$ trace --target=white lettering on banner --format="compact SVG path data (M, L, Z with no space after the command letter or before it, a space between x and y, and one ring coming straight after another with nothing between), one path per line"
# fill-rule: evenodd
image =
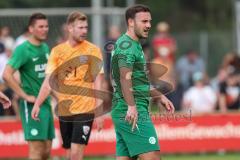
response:
M96 131L98 130L93 129L91 134L90 137L90 143L93 142L115 142L116 140L115 131L113 127L112 127L108 129L102 129L101 132Z
M35 65L35 72L44 71L45 71L46 65L48 64L37 64L39 65Z
M228 124L220 126L220 125L203 126L199 126L194 124L190 124L186 126L182 126L170 127L169 125L165 124L155 125L156 131L160 140L167 140L188 139L193 139L191 140L198 139L204 139L209 138L213 139L230 138L240 138L240 125L233 125L232 123L228 123ZM113 128L105 129L101 130L101 133L96 130L92 130L91 136L90 139L91 142L115 142L116 138L114 128L112 127Z
M169 127L168 125L164 124L159 125L155 125L158 136L160 140L167 140L186 139L204 139L209 138L213 139L230 138L240 138L240 125L234 125L231 123L227 123L229 124L223 125L199 126L194 124L190 124L186 126L176 127Z
M231 123L227 123L229 124L221 125L199 126L194 124L190 124L186 126L176 126L172 127L166 124L155 125L156 131L160 140L166 140L189 139L204 139L209 138L213 139L232 138L240 138L240 125L234 125ZM0 145L26 145L26 142L24 140L24 135L22 131L23 130L17 130L7 133L5 133L0 130ZM100 133L95 129L93 129L91 134L90 141L91 142L109 142L111 143L116 141L115 131L113 127L106 129L102 129ZM56 137L53 141L53 149L57 149L61 148L61 138L59 129L55 129Z
M22 131L23 130L17 130L9 133L5 133L1 131L0 132L0 145L23 145L27 144L24 140L24 135Z
M17 130L12 132L6 133L5 133L0 130L0 146L3 145L1 146L6 145L6 146L19 145L27 145L27 143L24 139L24 134L22 130ZM59 129L55 129L56 138L53 139L52 149L60 149L61 147L61 137Z

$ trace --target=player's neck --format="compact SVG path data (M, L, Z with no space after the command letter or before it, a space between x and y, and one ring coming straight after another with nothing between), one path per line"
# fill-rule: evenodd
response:
M38 46L43 42L37 39L32 36L31 35L28 39L30 43L36 46Z
M72 47L74 47L78 45L84 41L79 42L72 39L68 39L68 44Z
M136 41L139 41L139 39L134 32L135 31L133 31L129 29L128 29L126 33L126 35L127 35L131 38Z

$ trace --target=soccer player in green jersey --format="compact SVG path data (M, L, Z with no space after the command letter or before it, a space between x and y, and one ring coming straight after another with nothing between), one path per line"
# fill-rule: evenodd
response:
M20 103L20 115L24 132L25 139L28 143L29 147L29 159L36 160L44 160L49 157L52 143L52 139L54 138L54 127L53 116L52 112L49 98L43 103L41 111L39 115L40 121L36 121L31 118L31 111L33 107L33 104L39 92L40 88L45 76L45 69L47 61L49 54L49 47L42 41L46 40L49 28L48 27L48 22L47 18L44 14L40 13L34 13L29 19L28 29L31 34L30 38L25 42L17 47L9 60L8 64L7 64L3 74L3 78L7 83L21 98ZM13 75L16 71L17 69L20 74L21 84L18 84Z
M148 33L151 27L151 14L149 8L143 5L138 5L128 8L125 14L127 25L127 32L120 37L116 42L114 51L112 53L112 63L111 61L112 79L114 89L112 114L112 118L115 128L117 141L116 148L117 160L130 160L138 157L142 160L160 160L160 149L156 132L148 112L149 100L150 97L154 97L158 99L167 110L172 113L174 112L174 106L165 96L152 87L150 85L146 71L146 62L142 48L139 42L140 39L144 39L148 37Z

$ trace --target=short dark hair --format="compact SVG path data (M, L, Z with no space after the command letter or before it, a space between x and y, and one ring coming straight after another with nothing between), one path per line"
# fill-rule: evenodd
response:
M43 13L35 13L31 15L29 19L28 26L30 26L34 25L37 20L41 20L42 19L47 20L46 14L45 16Z
M134 19L136 14L140 12L149 12L151 13L150 9L146 6L144 5L139 4L132 6L127 9L125 13L125 19L128 26L128 19Z
M67 23L68 25L76 21L76 20L85 21L87 20L87 16L83 13L79 11L75 11L71 13L70 13L67 19Z

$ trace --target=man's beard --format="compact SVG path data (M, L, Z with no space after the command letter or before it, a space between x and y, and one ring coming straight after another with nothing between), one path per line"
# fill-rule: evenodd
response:
M81 43L84 39L85 38L77 37L73 37L74 40L79 43L80 41Z
M134 28L134 31L136 35L139 39L146 39L147 37L142 36L141 32L138 30L140 29Z
M41 42L46 40L47 38L47 36L42 38L43 37L40 37L34 36L35 39Z

